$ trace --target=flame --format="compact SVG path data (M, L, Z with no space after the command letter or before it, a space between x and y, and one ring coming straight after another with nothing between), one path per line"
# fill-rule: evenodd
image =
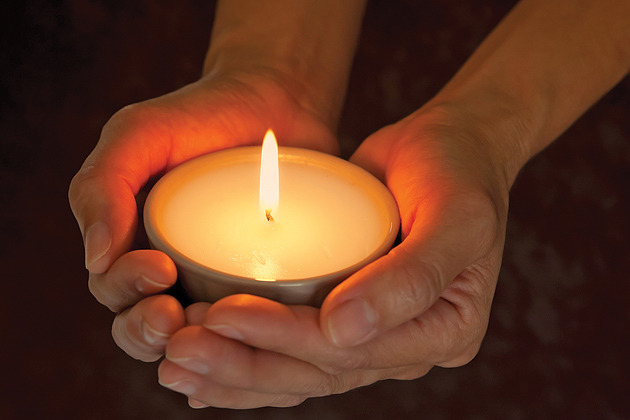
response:
M277 210L279 199L279 181L278 158L278 145L273 131L270 128L266 133L263 141L261 159L260 186L260 210L263 220L268 221L273 221Z

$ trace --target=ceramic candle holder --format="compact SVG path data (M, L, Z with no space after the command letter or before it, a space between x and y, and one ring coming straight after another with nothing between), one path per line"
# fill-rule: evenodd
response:
M175 263L180 281L193 300L213 302L232 294L244 293L256 295L288 304L320 305L328 293L339 283L361 268L388 252L399 231L399 213L394 199L389 191L380 181L364 170L344 160L311 150L281 147L279 151L280 199L275 221L267 224L259 219L258 194L261 147L240 147L221 151L198 157L175 168L160 179L152 189L145 204L144 221L147 234L152 247L166 253Z

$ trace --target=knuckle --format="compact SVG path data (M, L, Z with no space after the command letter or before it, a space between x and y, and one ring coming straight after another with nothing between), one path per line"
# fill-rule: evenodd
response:
M111 333L115 343L121 349L128 355L133 358L145 362L153 362L159 359L164 353L162 349L152 348L141 343L133 337L129 330L129 321L128 312L126 313L118 314L113 321Z
M106 124L105 126L114 126L118 124L123 124L129 122L142 121L144 116L152 109L148 106L148 102L142 102L127 105L115 112Z
M505 218L501 207L489 192L481 190L475 190L466 193L466 195L463 199L466 204L458 207L465 211L465 216L470 222L466 224L473 230L472 234L476 241L480 250L486 251L493 246L499 235L500 227Z
M94 165L84 165L73 177L70 183L68 191L68 198L70 206L75 216L80 212L81 208L85 205L86 199L86 195L90 189L89 181L96 177Z
M346 375L342 374L337 375L330 375L328 383L328 394L338 394L342 393L346 391L350 388L346 382Z
M113 312L118 313L129 306L130 302L134 302L138 298L131 291L120 288L113 290L108 286L107 273L99 274L90 273L88 281L88 288L90 292L96 299L99 303L105 306Z
M136 130L141 130L151 124L155 124L156 121L161 121L158 115L158 107L150 101L138 103L128 105L122 108L115 113L104 126L101 135L101 140L108 141L106 140L117 136L109 136L111 134Z
M326 387L322 390L325 392L315 396L318 396L340 394L359 387L371 384L383 379L391 378L391 376L384 375L384 371L377 369L365 369L363 370L349 371L336 375L329 375L326 381Z
M112 302L108 294L103 292L102 285L102 275L90 273L88 281L88 288L90 292L95 298L99 303L109 308L113 312L119 312L119 309L115 302Z
M335 376L344 374L345 372L359 370L368 367L366 362L354 348L352 352L348 352L340 356L336 356L334 361L327 362L319 366L320 369L327 374Z
M354 358L332 364L325 366L319 366L323 373L322 379L316 383L314 388L311 391L311 396L322 396L334 394L339 394L374 381L371 377L377 370L371 369L361 358Z
M70 183L68 191L68 197L70 205L73 210L78 201L78 197L80 196L80 187L81 181L83 174L84 168L81 168L73 177Z
M327 375L325 380L320 388L316 392L314 396L323 396L343 393L354 387L349 384L348 385L347 376L345 373L341 373L337 374L331 374Z
M349 354L345 357L344 357L338 362L342 372L353 371L365 368L366 366L366 362L363 357L360 357L359 351L355 354Z
M499 264L496 259L489 256L475 262L464 269L458 276L462 281L455 281L454 284L466 291L470 295L482 300L486 304L485 306L489 308L493 294L494 286L498 278Z
M338 365L334 363L327 363L325 364L319 366L319 367L325 374L330 375L338 375L344 372L346 370L345 369Z
M464 293L455 293L449 289L449 296L438 301L437 311L443 313L450 313L449 320L446 324L441 322L418 325L422 328L427 328L426 333L435 338L430 343L427 362L442 367L455 367L462 366L473 360L480 348L487 326L487 319L474 303L472 298ZM414 321L420 323L419 318Z
M471 344L461 351L447 362L439 365L442 367L460 367L465 365L471 362L475 358L479 351L480 345L473 345Z
M437 364L442 367L459 367L470 363L477 355L481 345L485 329L469 324L467 326L462 328L458 333L451 335L451 339L447 346L451 351L446 352L444 362Z
M427 309L432 303L436 301L444 286L445 282L445 275L437 257L425 256L422 261L419 261L415 264L400 264L396 266L396 270L394 274L399 285L393 292L394 300L391 307L399 308L402 310L406 309L414 313Z
M159 365L157 370L157 374L159 382L163 384L169 384L177 382L183 379L185 371L167 359L164 359Z

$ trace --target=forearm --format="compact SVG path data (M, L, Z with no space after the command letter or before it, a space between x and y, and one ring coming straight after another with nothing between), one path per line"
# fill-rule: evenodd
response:
M508 184L512 183L518 172L527 160L545 147L565 130L589 107L624 77L630 69L630 0L522 0L486 39L456 75L434 99L432 104L462 104L483 127L489 139L503 154L502 158L507 164L505 171Z
M348 77L359 33L366 0L277 0L272 2L256 0L223 0L218 3L211 41L204 67L204 74L227 70L240 70L244 68L271 69L282 74L297 92L301 104L317 113L332 126L336 126L345 96Z

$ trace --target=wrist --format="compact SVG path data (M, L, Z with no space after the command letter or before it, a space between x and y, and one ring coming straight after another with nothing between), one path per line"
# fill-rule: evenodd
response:
M228 92L227 100L231 103L237 103L244 113L252 111L266 123L264 129L273 128L279 138L281 145L313 149L335 155L339 155L339 145L336 138L336 121L331 119L329 111L323 106L311 102L303 84L288 75L276 66L267 65L260 61L254 63L246 60L240 61L233 56L202 77L198 83L206 91L214 95L218 92ZM286 133L292 133L288 139ZM297 131L302 134L296 136Z
M539 152L537 139L540 135L541 127L543 123L545 104L542 97L516 95L501 89L500 84L486 83L470 83L456 86L448 85L424 107L436 110L447 117L450 124L470 134L478 143L478 147L483 150L502 179L507 189L511 188L519 172L529 159Z
M334 0L280 0L272 2L261 2L257 0L221 0L218 5L210 46L204 64L204 76L245 72L271 78L274 82L282 85L300 106L313 112L335 131L344 101L348 78L362 19L365 0L352 0L341 2Z
M290 62L283 59L276 54L268 50L262 50L254 46L244 44L238 45L213 46L208 53L204 62L203 79L211 80L232 79L238 80L244 78L255 81L256 84L273 85L281 89L301 107L309 111L327 124L334 131L337 121L330 108L334 99L323 95L317 90L317 86L312 81L297 72Z
M292 59L285 59L282 54L244 44L231 46L218 46L211 48L207 55L204 63L203 78L210 79L217 79L226 78L238 79L242 77L253 78L264 84L273 84L284 91L302 108L309 111L330 128L332 132L336 132L343 97L339 98L334 94L329 94L327 89L323 89L316 81L299 71L298 66Z
M559 136L590 106L627 74L630 68L630 32L625 18L630 10L630 3L611 0L583 0L577 8L574 1L567 0L548 2L541 0L523 0L518 3L477 49L452 79L431 102L431 106L447 108L469 120L482 131L487 141L503 163L508 184L512 184L518 172L525 163Z

